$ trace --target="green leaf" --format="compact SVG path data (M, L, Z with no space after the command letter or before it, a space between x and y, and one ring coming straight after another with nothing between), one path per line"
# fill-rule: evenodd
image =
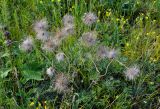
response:
M6 69L8 70L0 71L0 75L2 79L3 78L7 77L9 72L13 70L11 69Z
M5 57L9 57L10 54L8 53L4 53L1 57L1 58Z
M23 80L24 83L28 81L29 80L38 80L36 81L44 80L42 77L42 76L41 72L37 71L28 70L24 70L22 73L23 78L24 76L24 82Z

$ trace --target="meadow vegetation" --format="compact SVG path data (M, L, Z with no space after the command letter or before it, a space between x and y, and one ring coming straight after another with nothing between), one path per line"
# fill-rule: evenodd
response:
M160 107L160 0L0 0L0 109L159 109Z

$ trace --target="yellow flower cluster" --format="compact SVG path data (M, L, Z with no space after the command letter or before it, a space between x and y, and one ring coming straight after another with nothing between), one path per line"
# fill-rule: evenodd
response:
M37 109L41 109L42 107L41 103L38 102L38 107L35 108ZM32 107L36 104L33 102L32 102L28 105L31 107ZM46 108L48 107L46 105L43 107L44 109L48 109L50 108ZM46 104L48 102L47 101L43 102Z
M111 16L111 9L110 9L106 11L106 15L107 17Z

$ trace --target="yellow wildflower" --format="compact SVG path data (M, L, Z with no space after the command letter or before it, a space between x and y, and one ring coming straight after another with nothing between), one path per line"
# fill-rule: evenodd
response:
M119 21L119 18L116 18L116 21Z
M111 12L106 11L106 15L108 18L111 14Z
M153 22L156 22L156 20L153 20Z
M72 8L73 10L75 6L73 4Z
M149 19L147 15L145 18L147 21Z
M155 31L154 31L150 34L155 35Z
M34 104L34 102L31 102L29 106L33 106Z
M47 106L45 106L44 109L47 109Z
M98 22L100 22L99 18L97 21Z
M135 38L138 40L139 38L139 36Z
M129 43L126 43L126 46L129 46Z

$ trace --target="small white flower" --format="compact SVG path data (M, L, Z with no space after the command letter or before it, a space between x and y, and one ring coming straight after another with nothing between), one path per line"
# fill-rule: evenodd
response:
M142 101L146 104L148 102L146 101Z
M20 49L23 51L27 52L32 50L34 45L33 42L32 38L31 37L27 37L22 43L20 46Z
M56 58L58 62L63 61L65 56L64 53L60 52L61 53L56 54Z
M40 33L38 32L45 31L48 29L48 23L46 18L43 18L45 19L40 19L42 20L38 21L34 24L34 28L35 32Z
M90 12L86 13L85 13L82 19L85 24L89 26L96 22L98 18L97 17L94 13Z
M126 76L126 78L130 79L128 80L134 80L139 74L140 70L136 65L134 66L133 66L129 68L124 72Z
M64 25L64 26L73 25L74 21L74 20L73 16L72 16L68 14L66 14L63 18L62 20Z
M111 75L110 78L110 80L113 80L114 79Z
M55 69L53 67L49 67L46 72L46 73L49 77L53 77L55 73Z

